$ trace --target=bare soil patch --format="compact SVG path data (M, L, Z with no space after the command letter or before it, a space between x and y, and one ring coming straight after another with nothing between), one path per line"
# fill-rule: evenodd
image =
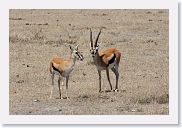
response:
M9 56L10 61L9 65L10 69L9 90L10 114L13 115L104 115L108 114L115 115L157 115L164 115L169 114L169 74L169 53L168 49L169 31L168 25L169 14L168 10L35 10L31 10L10 10L9 21ZM109 84L107 80L106 73L102 71L102 87L103 93L98 92L99 87L97 70L92 61L89 51L90 44L89 33L89 28L92 28L94 37L98 34L99 28L103 29L99 40L100 44L100 49L103 50L112 47L119 49L122 54L119 70L120 74L119 81L119 92L109 92ZM60 100L58 90L56 79L55 82L55 87L52 99L49 99L51 84L51 77L49 71L49 63L52 57L56 55L65 58L69 56L69 49L68 44L74 45L79 44L80 51L82 51L85 58L83 62L77 61L75 68L71 74L69 82L69 100L64 99ZM114 88L115 86L115 75L110 71L111 81ZM63 94L65 97L65 89Z

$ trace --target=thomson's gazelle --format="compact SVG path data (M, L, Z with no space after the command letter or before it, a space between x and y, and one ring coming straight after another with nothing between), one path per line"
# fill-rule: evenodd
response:
M60 86L60 81L62 81L62 87L63 85L63 77L67 78L66 79L66 96L68 100L68 84L69 76L75 65L76 59L80 59L81 61L83 60L83 56L78 50L78 45L74 48L73 49L70 45L71 55L70 53L70 58L66 59L58 58L60 57L54 58L52 59L50 63L50 72L52 75L52 84L50 98L52 97L52 94L54 86L54 75L58 75L59 76L58 83L59 91L60 95L60 99L63 99L62 94L62 92Z
M116 86L114 91L118 91L118 82L119 74L118 70L120 59L121 53L115 48L110 48L104 51L100 52L98 52L99 45L98 44L98 40L101 33L101 28L100 31L98 34L94 45L93 46L92 32L90 28L90 52L93 58L94 63L96 66L98 71L99 77L99 92L101 92L101 72L102 70L106 70L107 78L109 82L111 90L112 90L112 85L110 81L109 73L109 69L111 69L114 73L116 77Z

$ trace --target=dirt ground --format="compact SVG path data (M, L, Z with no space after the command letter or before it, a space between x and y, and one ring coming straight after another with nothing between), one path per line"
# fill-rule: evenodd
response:
M169 14L168 10L36 10L10 10L9 21L9 67L10 71L9 75L9 104L10 102L9 113L12 115L107 115L164 115L169 114L169 75L169 54L168 47L169 21ZM102 73L102 90L105 92L99 93L99 84L97 71L95 65L93 65L92 58L89 52L90 43L89 34L89 28L92 28L94 39L102 27L102 32L99 40L100 46L100 51L112 47L118 48L122 55L119 70L119 92L108 92L110 87L104 70ZM56 55L65 58L69 56L70 52L68 44L75 46L79 43L79 50L83 53L84 61L77 61L74 69L70 76L69 83L69 100L65 99L59 99L57 80L56 76L52 99L49 98L51 86L51 76L49 70L49 63L52 57ZM111 81L114 88L115 86L115 75L110 71ZM63 95L66 96L64 85Z

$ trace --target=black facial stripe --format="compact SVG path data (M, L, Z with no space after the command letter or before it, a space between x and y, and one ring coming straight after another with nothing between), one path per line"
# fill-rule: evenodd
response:
M82 59L83 58L82 55L78 54L78 52L75 53L79 56L78 57Z
M81 58L79 54L76 54L80 57L78 58Z

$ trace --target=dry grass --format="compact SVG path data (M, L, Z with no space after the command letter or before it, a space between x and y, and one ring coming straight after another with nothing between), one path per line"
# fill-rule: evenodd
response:
M160 114L164 115L169 113L168 72L169 61L168 50L168 16L169 12L166 10L10 10L10 32L9 36L10 48L10 77L9 81L10 85L10 114L15 115L29 115L33 114L38 115L83 115L87 114L92 115L114 115L129 114L133 115ZM105 72L102 72L102 87L103 93L98 93L98 75L89 52L89 28L93 28L93 35L95 39L100 27L104 29L103 30L99 40L100 44L100 49L106 49L110 47L116 47L121 51L122 55L119 70L120 74L119 81L119 92L113 92L109 91L109 84ZM82 51L85 58L83 62L77 62L74 70L71 74L69 82L69 92L70 100L59 100L58 88L55 80L55 86L53 98L49 99L51 84L51 80L49 72L49 62L54 55L66 58L69 54L68 44L74 45L79 44L79 50ZM110 71L111 82L115 88L115 75ZM65 97L65 85L64 87L63 94Z

